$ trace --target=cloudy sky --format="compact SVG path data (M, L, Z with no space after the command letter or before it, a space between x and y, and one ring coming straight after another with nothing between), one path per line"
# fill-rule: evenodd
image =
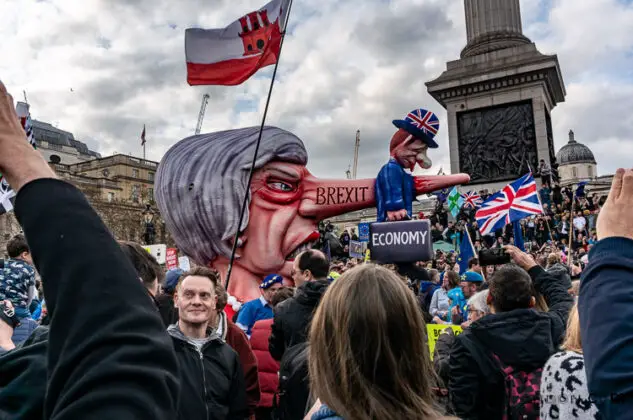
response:
M148 158L158 160L173 143L193 133L203 93L211 95L202 131L211 131L259 124L272 69L266 69L239 87L189 87L186 83L183 30L188 27L223 27L244 13L260 8L267 0L4 0L0 2L0 77L16 98L26 89L33 117L69 131L104 156L115 152L141 155L139 136L143 125L147 124ZM362 130L359 176L374 176L388 155L388 142L394 130L391 121L420 106L438 111L444 123L445 112L426 92L425 82L438 76L445 68L445 61L456 59L466 42L463 0L295 0L268 121L301 136L309 151L309 167L316 175L340 177L352 162L356 129ZM567 101L554 109L553 118L557 150L566 143L568 129L574 128L577 139L593 148L601 174L611 173L619 166L631 166L633 155L633 0L521 0L525 32L544 53L558 53L568 93ZM440 131L440 149L431 152L435 172L442 166L449 171L447 128Z

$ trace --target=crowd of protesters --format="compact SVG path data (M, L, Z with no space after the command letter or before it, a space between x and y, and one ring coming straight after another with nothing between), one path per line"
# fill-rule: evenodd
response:
M229 300L216 272L204 267L165 274L154 258L135 243L117 243L78 189L58 179L40 155L26 141L14 111L12 98L0 83L0 170L17 192L15 211L25 235L11 240L0 283L2 306L0 313L0 419L271 419L349 420L380 419L628 418L633 409L631 349L633 332L627 317L632 314L633 230L633 170L617 172L608 198L598 205L600 217L571 224L588 239L576 237L577 247L563 242L563 237L543 236L535 220L532 254L512 246L513 240L503 234L485 245L503 247L512 263L485 267L474 257L466 272L457 274L455 253L438 253L435 259L414 265L382 266L355 260L331 263L322 251L306 250L294 260L291 289L275 274L261 279L261 298L245 303L234 318L223 309ZM448 327L439 339L433 355L427 349L426 323L434 320L463 327L459 335ZM564 213L556 225L554 212L547 235L565 222ZM32 324L34 330L16 334L23 324ZM580 273L583 280L576 289L570 281ZM530 239L532 225L526 221L526 237ZM41 276L41 289L38 293L35 272Z

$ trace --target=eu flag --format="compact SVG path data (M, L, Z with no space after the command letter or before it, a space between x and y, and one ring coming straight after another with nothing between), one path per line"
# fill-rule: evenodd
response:
M522 227L520 223L520 220L517 220L513 222L512 221L513 229L514 245L522 251L525 252L525 247L522 229Z
M460 268L460 274L465 273L468 269L468 263L470 259L475 257L474 250L467 232L463 233L461 242L460 247L459 255L457 260Z

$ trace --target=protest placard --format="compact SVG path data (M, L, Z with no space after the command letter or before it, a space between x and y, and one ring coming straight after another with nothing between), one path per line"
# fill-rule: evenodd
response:
M433 259L433 247L430 235L430 222L427 220L416 220L414 221L408 221L373 223L370 226L370 235L369 248L371 251L372 260L382 263L402 263L422 261L428 261Z
M434 324L427 324L427 329L428 343L430 354L431 360L433 360L433 356L436 343L440 336L443 331L447 328L452 328L455 335L459 335L463 332L462 327L454 325Z

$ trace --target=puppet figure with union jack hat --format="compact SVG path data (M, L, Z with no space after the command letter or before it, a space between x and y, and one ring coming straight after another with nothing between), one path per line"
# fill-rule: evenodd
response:
M412 204L415 197L414 177L405 170L412 172L417 164L424 169L428 169L433 165L427 154L428 148L438 148L435 138L440 128L439 119L434 113L423 109L412 110L403 120L394 120L393 123L398 129L391 139L390 146L390 161L382 167L376 179L375 189L377 208L377 222L404 220L410 218L412 213Z

